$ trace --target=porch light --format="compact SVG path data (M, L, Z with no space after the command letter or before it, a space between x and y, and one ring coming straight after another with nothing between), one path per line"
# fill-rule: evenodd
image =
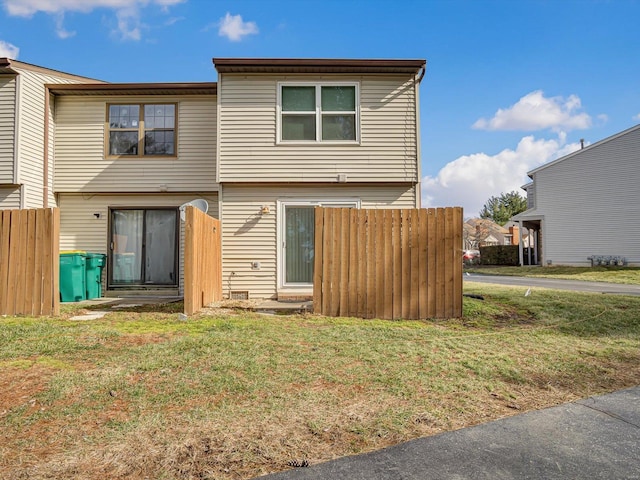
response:
M270 210L269 206L265 205L264 204L261 208L261 213L262 215L266 215L270 214Z

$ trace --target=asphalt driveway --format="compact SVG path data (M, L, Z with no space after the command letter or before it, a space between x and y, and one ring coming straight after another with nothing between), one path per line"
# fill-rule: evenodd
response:
M629 295L640 296L640 285L627 285L602 282L591 282L560 279L543 278L503 276L476 274L469 274L465 273L463 277L464 282L485 283L506 285L519 286L531 288L535 287L562 290L578 291L595 293Z
M382 450L362 455L347 457L305 468L300 468L262 477L269 480L303 480L320 479L343 480L419 480L572 479L640 479L640 386L606 395L593 397L556 407L526 413L473 427L415 440Z

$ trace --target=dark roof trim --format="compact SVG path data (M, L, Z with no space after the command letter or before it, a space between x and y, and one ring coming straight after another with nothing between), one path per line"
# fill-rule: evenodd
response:
M12 67L11 59L10 59L6 57L0 57L0 74L18 74L18 72L10 67Z
M20 61L13 59L2 57L0 60L0 69L5 70L1 73L11 73L20 74L19 70L13 70L16 68L44 74L51 75L75 81L96 82L102 83L102 81L95 79L65 72Z
M293 73L379 73L416 74L426 66L426 60L422 59L292 59L242 58L212 58L213 62L218 73L282 73L286 72Z
M130 83L84 84L50 84L44 85L55 95L103 95L107 94L128 95L165 95L169 94L178 95L213 95L217 94L217 83L213 82L204 82L200 83Z

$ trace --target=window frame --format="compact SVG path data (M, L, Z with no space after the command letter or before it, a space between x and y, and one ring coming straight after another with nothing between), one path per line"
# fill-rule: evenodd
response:
M359 145L361 137L360 132L360 82L356 81L283 81L277 83L277 120L276 145ZM316 140L287 140L282 138L283 122L283 115L309 115L311 112L303 111L298 112L294 111L290 112L283 111L282 105L283 87L315 87L315 126ZM323 115L346 115L354 114L354 119L355 139L351 140L322 140L322 119ZM322 112L322 87L354 87L355 103L355 111L330 111Z
M105 137L104 156L109 159L120 158L132 158L136 159L143 158L177 158L178 154L178 102L107 102L105 114ZM165 131L173 130L174 138L174 149L172 154L144 154L144 148L145 134L147 130L150 131L158 130ZM172 129L168 128L156 129L155 128L149 129L145 128L144 108L151 105L160 105L165 106L172 105L174 108L174 125ZM138 154L111 154L110 143L110 135L112 131L137 131L138 135L137 148ZM110 124L110 106L137 106L139 110L138 127L126 128L112 128Z

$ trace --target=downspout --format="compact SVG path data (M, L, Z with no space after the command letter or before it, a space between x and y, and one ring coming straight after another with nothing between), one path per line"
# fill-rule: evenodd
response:
M418 77L417 83L420 84L425 75L426 71L426 62L424 62L421 68L421 72L419 78Z
M14 102L14 134L13 157L13 184L19 186L20 194L20 198L19 202L20 208L25 208L25 189L23 185L20 185L20 178L21 174L20 169L20 144L19 140L20 136L20 112L21 104L20 106L21 91L20 93L21 85L21 76L17 71L15 79L16 83Z
M43 208L48 208L48 201L49 189L48 185L49 181L49 123L50 101L50 92L49 88L45 86L44 113L44 136L43 159Z
M420 131L419 90L419 86L426 73L426 62L424 62L421 68L420 74L414 84L414 90L415 106L414 110L415 120L416 142L416 168L417 177L416 190L417 188L416 197L416 208L421 208L421 150Z

